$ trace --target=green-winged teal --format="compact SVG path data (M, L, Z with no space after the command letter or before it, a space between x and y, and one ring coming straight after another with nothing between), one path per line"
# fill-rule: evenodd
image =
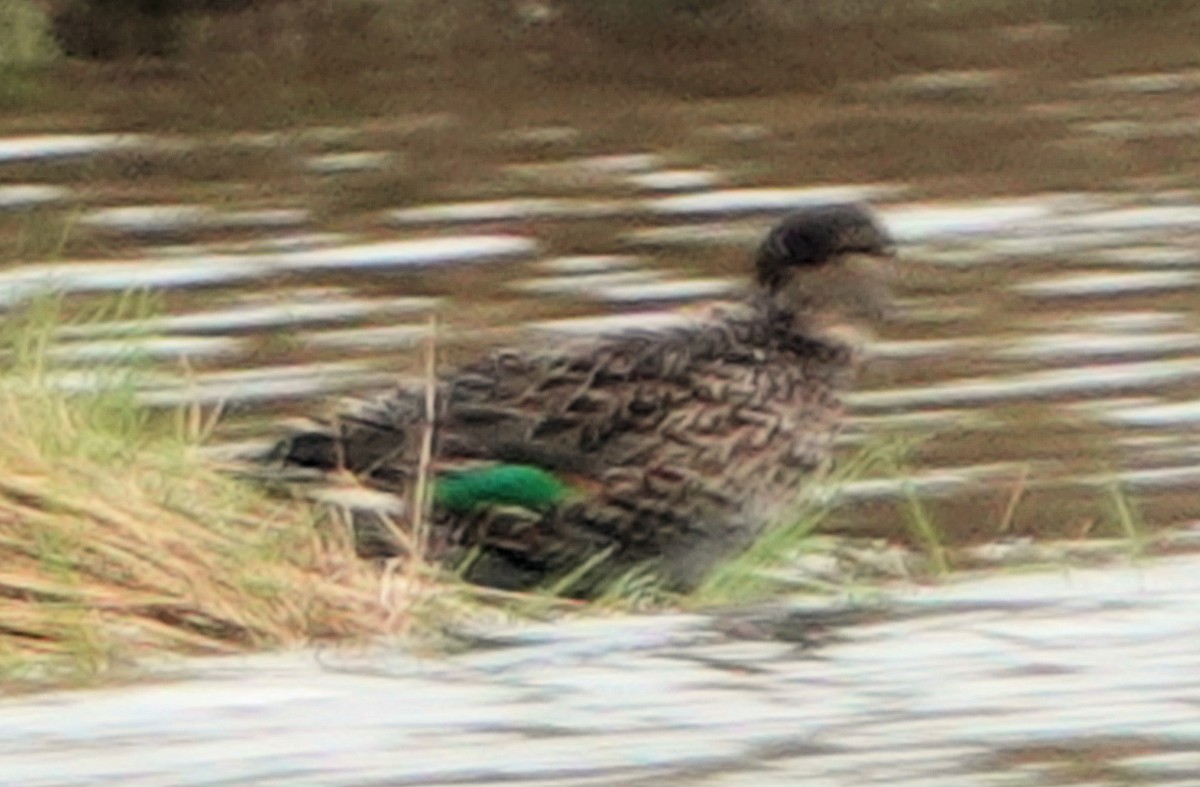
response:
M469 579L518 589L564 572L597 554L609 557L584 588L631 566L654 560L669 585L693 587L720 561L744 549L797 498L805 481L827 465L841 416L839 395L852 381L859 360L859 333L846 327L875 317L886 304L892 240L866 209L854 204L807 209L786 217L766 235L754 260L755 286L743 301L714 305L672 330L640 331L632 317L627 331L557 346L498 351L439 376L432 467L437 478L430 546L433 556L447 559L474 550ZM290 435L273 452L274 459L291 466L352 472L367 486L411 502L425 427L424 390L397 390L315 428ZM375 555L397 549L363 513L357 523L360 551Z

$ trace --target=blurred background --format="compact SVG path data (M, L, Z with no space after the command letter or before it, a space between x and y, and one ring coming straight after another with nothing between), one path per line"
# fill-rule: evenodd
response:
M668 324L675 308L741 291L749 250L774 218L800 205L853 199L870 202L902 244L901 312L881 330L869 372L851 402L845 454L882 440L907 444L906 456L849 483L830 532L935 550L933 565L973 566L1022 554L1030 538L1103 548L1135 531L1192 523L1200 456L1192 440L1200 366L1196 280L1200 272L1200 7L1185 0L122 0L3 0L0 4L0 300L10 309L49 284L64 293L67 314L86 314L112 292L139 292L137 304L57 331L62 386L86 387L88 365L114 359L151 365L138 394L146 404L225 403L217 442L231 453L269 434L280 418L321 411L332 396L371 394L418 370L427 315L441 315L444 364L499 342L589 334L633 314L642 325Z

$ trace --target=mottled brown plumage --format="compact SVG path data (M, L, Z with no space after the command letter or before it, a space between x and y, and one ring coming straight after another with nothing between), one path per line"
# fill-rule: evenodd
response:
M617 570L653 560L673 586L693 587L721 560L745 548L772 518L797 498L804 480L827 464L840 416L839 393L852 381L858 349L837 328L837 316L873 316L882 302L877 269L860 258L890 256L890 240L862 207L835 206L795 213L774 228L761 245L754 267L760 287L743 302L716 306L684 326L668 331L629 331L563 347L497 352L440 377L434 451L436 469L479 461L537 465L570 482L580 493L544 512L492 506L465 513L434 510L433 553L447 558L476 547L479 551L470 578L489 584L519 588L563 572L603 552L607 567L591 574L596 583ZM274 454L285 463L324 470L346 469L372 487L411 499L425 423L423 393L399 391L336 419L328 428L291 435ZM360 537L371 531L365 514L359 524ZM364 550L387 551L386 542L378 542Z

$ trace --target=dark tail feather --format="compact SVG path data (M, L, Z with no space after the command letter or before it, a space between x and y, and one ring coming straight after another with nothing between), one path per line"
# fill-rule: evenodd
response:
M327 471L345 470L358 474L369 474L399 458L406 456L416 446L410 446L409 431L396 425L353 417L344 417L328 427L298 432L283 438L268 455L268 462Z

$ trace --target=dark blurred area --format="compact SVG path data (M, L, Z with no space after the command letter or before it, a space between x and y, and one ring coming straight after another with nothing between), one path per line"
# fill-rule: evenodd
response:
M578 91L621 91L621 104L640 94L688 99L752 97L796 92L823 93L866 80L937 70L997 69L1019 64L1034 77L1088 76L1147 67L1168 68L1191 63L1200 11L1186 0L965 0L953 3L918 0L884 3L845 0L300 0L7 0L8 63L59 61L53 69L10 76L0 88L0 111L31 112L67 105L137 128L290 124L300 117L377 116L434 104L503 109L532 102L583 101ZM1037 32L1065 26L1072 30L1067 39ZM1014 30L1012 36L996 37L996 29Z

